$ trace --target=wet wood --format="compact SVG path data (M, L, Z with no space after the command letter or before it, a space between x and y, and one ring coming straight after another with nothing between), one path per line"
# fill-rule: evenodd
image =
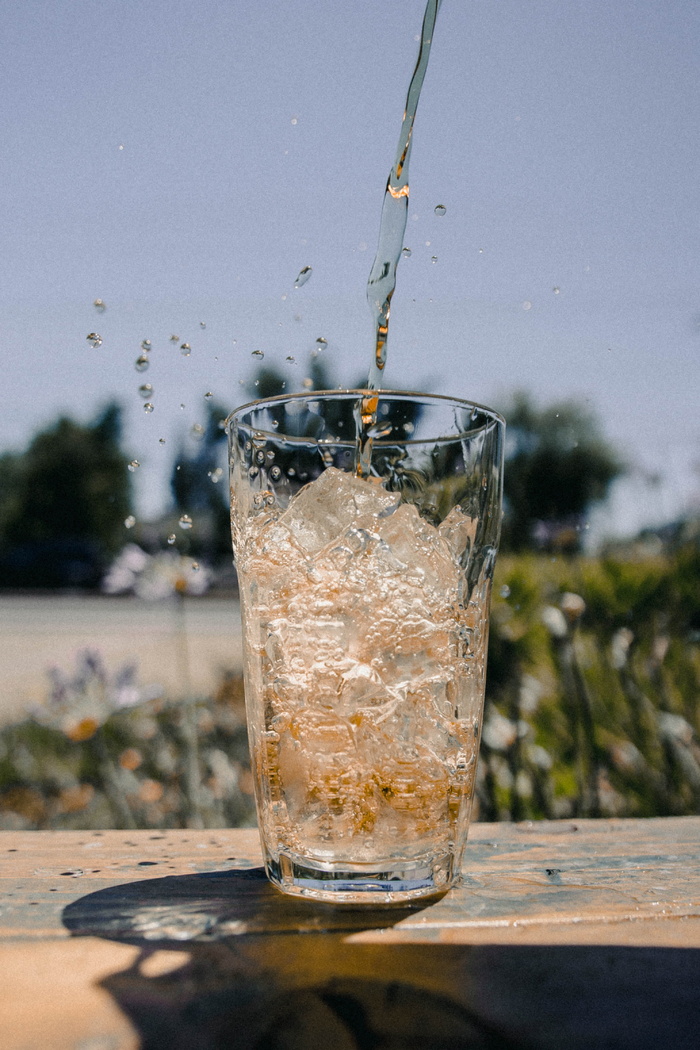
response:
M275 1046L361 1046L384 1037L387 1046L561 1047L694 1047L698 1044L700 1007L700 818L474 825L460 885L441 899L388 909L335 908L283 897L264 879L256 831L0 832L0 1013L4 1048L69 1047L93 1050L194 1046L209 1048L265 1045L274 1029Z

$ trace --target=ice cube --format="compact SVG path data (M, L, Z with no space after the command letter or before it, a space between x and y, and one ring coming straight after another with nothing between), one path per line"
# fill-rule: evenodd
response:
M464 565L472 548L476 535L477 519L465 514L461 506L454 506L438 527L438 533L445 542L456 564Z
M279 520L289 529L298 544L309 554L318 552L350 527L372 522L398 505L400 496L388 492L373 481L362 479L333 467L329 467L317 478L299 491Z

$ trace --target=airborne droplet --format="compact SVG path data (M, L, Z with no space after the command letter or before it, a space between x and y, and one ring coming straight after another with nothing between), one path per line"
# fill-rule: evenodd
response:
M180 336L175 334L171 334L170 339L171 342L175 343L179 342Z
M136 523L136 519L133 515L129 515L124 521L124 525L128 530L134 527Z
M223 475L223 470L221 467L217 467L214 471L209 472L208 475L213 483L217 485Z
M154 408L154 405L150 402L146 402L143 407L144 407L144 411L149 414L153 412Z
M191 347L189 343L183 342L180 347L180 351L182 355L188 357L191 353Z
M560 293L560 289L558 286L554 286L552 290L555 295L561 294Z
M202 321L200 321L200 328L202 329L206 329L206 322Z
M323 350L328 347L328 340L321 336L316 339L316 345L319 350Z
M150 364L149 359L146 355L140 355L136 360L134 365L135 369L139 372L143 372L147 370Z
M183 514L179 519L179 525L181 529L187 530L193 527L193 523L192 519L188 514Z
M153 386L149 383L143 383L138 389L140 396L144 399L149 398L153 393Z
M205 400L210 401L211 401L214 395L211 391L207 391L204 396Z
M300 271L296 279L294 287L297 288L301 287L308 282L312 274L312 266L305 266Z
M258 349L251 352L251 356L262 359L264 356L264 351Z
M444 204L439 204L435 206L434 211L435 215L441 217L446 214L446 208Z
M194 439L199 440L203 439L205 431L205 429L203 425L199 423L192 424L191 431L190 430L191 435Z
M103 341L101 336L98 333L92 332L87 335L87 340L93 348L97 348L101 346Z
M431 261L434 265L438 260L438 257L434 255L431 257Z
M140 462L137 460L132 460L128 465L128 470L131 472L135 472L140 466Z
M106 308L105 302L100 298L94 299L93 305L98 312L104 312Z
M411 249L407 247L403 247L401 255L405 258L407 258L411 257L412 253Z
M172 532L167 538L167 542L170 546L171 545L175 544L176 540L176 535Z
M143 339L140 344L141 348L145 353L149 352L152 348L151 341L147 339Z
M290 363L294 363L296 359L293 355L287 355L285 359L286 361Z

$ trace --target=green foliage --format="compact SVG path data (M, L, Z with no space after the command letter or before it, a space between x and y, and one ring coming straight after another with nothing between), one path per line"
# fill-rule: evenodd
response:
M180 513L186 513L193 517L196 526L191 541L191 552L200 555L205 555L212 561L223 555L228 557L231 551L226 457L226 432L223 426L226 413L221 405L211 402L207 406L207 418L202 435L197 439L191 437L186 444L182 443L177 451L171 475L171 491L175 508Z
M84 425L64 416L35 436L26 450L20 453L4 455L0 461L0 541L5 551L2 574L4 586L48 586L73 583L96 582L106 556L119 549L123 542L123 523L131 509L131 489L127 458L120 448L121 414L119 407L112 402L90 423ZM66 564L66 579L60 580L61 561Z
M504 548L523 550L537 545L546 549L579 550L581 529L593 505L605 499L611 484L623 471L622 463L603 438L596 417L573 401L538 409L527 395L519 392L503 410L507 425L507 445L504 490L505 511L503 541Z

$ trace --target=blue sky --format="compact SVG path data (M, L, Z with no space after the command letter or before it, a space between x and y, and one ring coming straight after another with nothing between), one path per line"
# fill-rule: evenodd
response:
M20 447L61 410L88 419L101 401L116 395L127 409L126 447L139 462L140 514L152 513L163 500L178 438L204 416L206 391L231 409L241 402L259 350L289 372L289 389L300 387L316 337L329 339L326 355L339 381L350 382L369 369L372 334L365 287L376 244L383 189L394 152L423 13L423 0L139 0L5 0L0 5L2 50L0 205L3 240L0 337L5 377L0 447ZM689 506L699 491L700 318L698 169L700 6L695 0L472 0L443 0L414 134L407 243L413 254L401 262L393 305L386 381L394 387L427 388L499 406L515 387L531 390L545 404L560 398L580 399L598 412L607 434L636 469L600 525L624 530L671 516ZM133 366L144 337L152 341L151 368L140 377ZM154 411L145 415L137 387L152 382ZM314 268L310 282L295 291L294 277L304 265ZM191 343L192 355L183 358L170 334ZM85 339L94 330L104 339L95 351ZM98 296L108 305L101 315L91 305ZM660 488L643 480L659 473Z

